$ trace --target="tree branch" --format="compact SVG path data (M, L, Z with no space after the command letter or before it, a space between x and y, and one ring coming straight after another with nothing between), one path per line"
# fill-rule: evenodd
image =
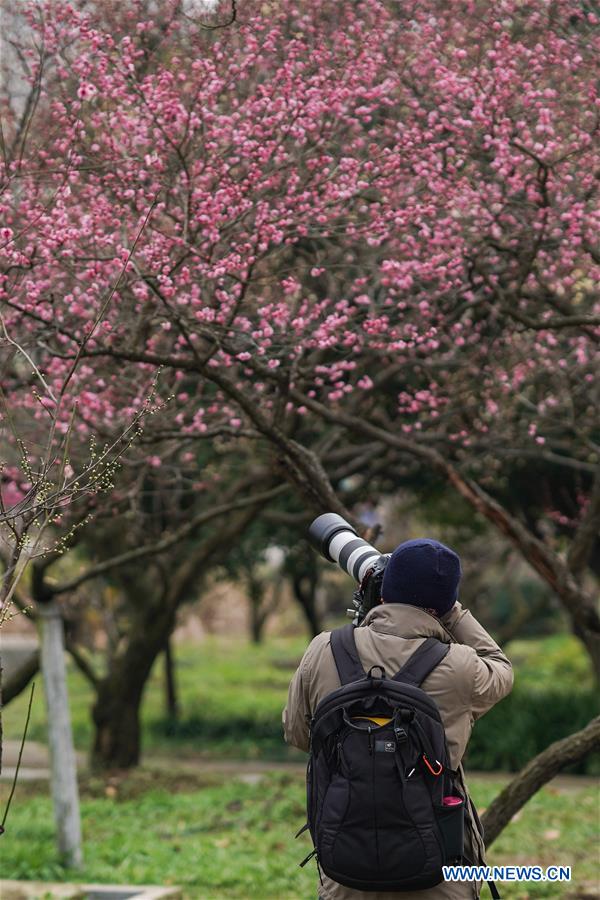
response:
M65 636L65 647L73 659L75 663L84 676L95 689L100 683L101 679L95 671L92 666L75 643Z
M560 329L568 327L577 327L594 328L600 326L600 316L571 315L557 316L544 320L536 320L518 310L504 307L503 310L509 317L514 319L530 329L535 330L545 330ZM593 332L587 332L591 338L598 342L600 337Z
M548 546L534 535L530 530L474 481L463 476L447 458L436 450L392 433L371 423L360 417L353 417L330 408L294 388L289 388L290 398L312 410L324 420L345 426L349 431L374 438L391 447L413 456L430 465L444 476L451 485L473 508L487 519L516 546L527 561L556 592L571 615L574 622L590 639L585 643L593 659L596 672L600 677L600 616L592 599L577 583L566 563ZM270 370L253 360L251 364L266 378L275 379Z
M174 532L170 536L152 544L139 547L121 554L91 567L80 575L68 581L56 586L48 586L53 596L73 591L83 583L88 580L127 563L146 557L156 555L165 551L193 533L195 529L219 516L260 503L265 502L281 493L285 490L285 486L280 485L267 491L214 507L199 514Z
M490 846L510 821L512 817L542 786L548 782L564 767L579 762L592 752L600 749L600 715L590 721L585 728L563 739L553 743L529 762L492 802L482 817L482 823L484 827L486 848Z
M3 680L2 689L2 703L4 707L19 695L28 685L32 679L39 672L40 660L39 651L35 650L18 669L8 678Z
M352 523L354 518L338 499L318 458L312 451L290 438L264 415L253 393L247 394L222 372L215 368L178 357L162 356L146 352L124 351L112 348L104 348L97 350L86 350L85 357L103 356L195 372L202 375L222 389L246 413L257 429L284 453L285 459L285 468L288 475L311 501L314 508L320 510L325 508L340 514Z

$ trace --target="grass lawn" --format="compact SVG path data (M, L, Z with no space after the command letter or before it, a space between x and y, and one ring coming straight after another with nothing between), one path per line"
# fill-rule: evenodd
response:
M253 785L218 775L180 775L141 770L123 778L101 779L85 776L81 784L86 868L76 877L58 865L53 839L52 810L44 783L24 783L19 786L2 843L2 877L51 881L74 880L129 883L180 884L184 887L186 900L255 900L315 900L315 865L300 869L297 863L310 851L310 840L305 834L295 842L292 835L304 821L304 787L302 775L296 772L270 772ZM502 888L502 898L600 897L598 878L598 793L588 782L584 788L566 791L549 786L541 791L506 829L489 853L489 864L571 865L573 881L570 885L508 884ZM501 783L487 778L470 779L474 801L483 809L498 791Z

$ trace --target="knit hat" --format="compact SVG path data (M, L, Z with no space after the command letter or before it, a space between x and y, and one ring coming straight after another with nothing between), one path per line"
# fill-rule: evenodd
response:
M450 610L458 596L458 587L462 573L459 556L453 551L441 543L431 539L422 538L404 542L394 550L385 569L382 585L382 596L386 603L398 602L433 609L441 616Z

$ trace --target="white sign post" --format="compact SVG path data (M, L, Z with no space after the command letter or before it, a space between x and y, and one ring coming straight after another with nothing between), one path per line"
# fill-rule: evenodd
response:
M51 786L59 852L65 864L71 867L79 867L82 863L81 831L76 763L72 734L67 690L63 623L58 603L52 602L37 605L40 625L41 661L47 710L51 776Z

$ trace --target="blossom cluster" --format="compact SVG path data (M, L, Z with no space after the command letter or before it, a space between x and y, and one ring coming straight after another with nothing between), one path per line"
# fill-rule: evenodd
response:
M271 4L247 0L234 27L209 34L173 0L161 0L151 20L140 0L128 0L110 24L99 9L53 0L28 25L40 40L29 40L23 50L37 104L25 136L15 110L6 138L15 151L0 164L0 302L6 327L30 347L49 384L57 390L83 341L87 357L72 378L71 391L79 403L78 429L110 428L140 408L151 372L162 362L175 426L185 433L201 433L216 422L242 429L247 417L219 380L221 372L269 416L290 386L307 398L357 414L376 405L399 432L424 440L428 434L465 447L538 447L548 441L576 441L585 455L598 328L600 206L597 201L599 99L594 67L600 50L596 17L573 0L465 2L460 17L452 4L430 0L408 7L371 0L340 6L332 0ZM45 414L17 378L13 395L39 419ZM303 401L286 398L288 414L312 415Z

